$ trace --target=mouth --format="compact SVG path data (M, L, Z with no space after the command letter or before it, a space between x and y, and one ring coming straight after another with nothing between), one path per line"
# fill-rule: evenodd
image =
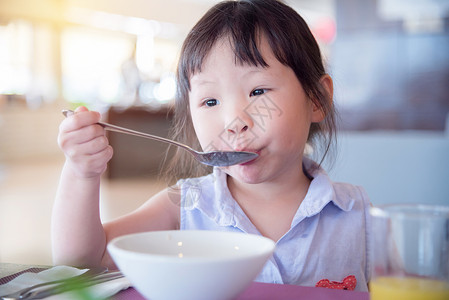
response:
M240 151L256 153L258 156L255 158L247 162L240 164L238 165L248 165L254 162L260 158L261 153L261 149L255 150L257 149L235 149L235 151Z

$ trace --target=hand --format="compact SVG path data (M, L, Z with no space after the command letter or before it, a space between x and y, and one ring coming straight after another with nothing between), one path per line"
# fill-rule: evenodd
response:
M59 147L63 150L66 158L66 164L74 171L76 176L83 178L91 178L100 176L106 170L108 161L112 158L113 150L108 140L105 135L105 129L96 123L100 120L100 113L93 111L89 111L84 107L78 107L75 111L74 115L68 117L62 121L59 128L58 143Z

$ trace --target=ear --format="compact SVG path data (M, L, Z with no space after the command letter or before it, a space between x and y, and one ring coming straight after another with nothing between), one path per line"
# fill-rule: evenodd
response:
M327 96L328 101L332 102L333 96L333 82L331 77L327 74L326 74L321 77L320 82L321 85L323 89ZM318 123L324 120L325 116L325 113L321 105L316 101L312 101L313 108L312 115L312 122L314 123ZM329 104L332 105L332 103Z

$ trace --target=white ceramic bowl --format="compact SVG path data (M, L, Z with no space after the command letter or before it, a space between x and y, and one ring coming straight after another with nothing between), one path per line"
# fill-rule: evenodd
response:
M181 299L186 300L225 300L232 299L244 290L256 277L274 251L275 243L270 239L255 235L240 233L209 231L155 231L121 236L111 241L108 246L108 250L117 266L139 292L148 299L157 300Z

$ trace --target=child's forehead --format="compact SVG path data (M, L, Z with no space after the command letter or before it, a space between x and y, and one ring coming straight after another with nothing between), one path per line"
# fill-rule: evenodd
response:
M254 47L246 50L252 55L256 56L255 50L260 54L262 61L259 62L254 59L242 57L239 51L241 51L241 46L231 39L229 35L221 37L215 41L207 52L205 52L200 64L195 68L190 69L194 72L190 73L190 77L202 72L205 67L217 60L226 60L233 63L236 67L248 67L256 69L269 67L268 61L276 58L266 38L262 34Z

